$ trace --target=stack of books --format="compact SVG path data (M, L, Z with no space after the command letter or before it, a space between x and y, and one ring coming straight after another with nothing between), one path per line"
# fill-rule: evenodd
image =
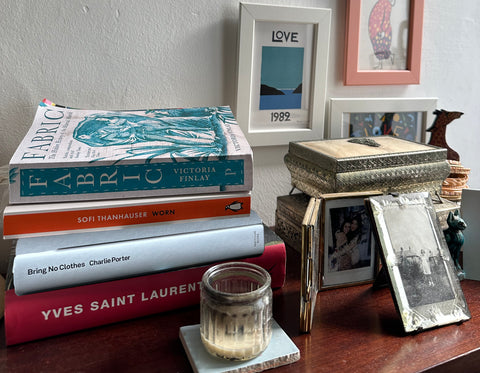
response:
M9 204L4 210L4 237L17 239L8 276L5 304L6 344L10 345L195 304L199 302L199 284L204 271L215 263L230 260L246 260L260 265L271 271L273 288L282 286L285 278L285 246L279 236L272 238L260 218L251 208L252 169L253 157L251 149L228 107L215 107L129 111L82 110L59 106L45 100L39 105L33 124L12 158L10 164Z

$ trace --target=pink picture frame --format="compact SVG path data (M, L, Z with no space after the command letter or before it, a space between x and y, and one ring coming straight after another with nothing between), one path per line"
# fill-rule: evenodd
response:
M406 65L405 69L364 69L359 66L359 60L361 44L360 40L361 34L361 23L368 20L368 15L362 14L362 2L367 0L351 0L347 2L346 17L346 28L344 85L397 85L420 84L421 54L423 25L424 0L410 0L408 12L408 33L406 49ZM385 1L387 0L378 0L376 5ZM386 53L390 54L390 50Z

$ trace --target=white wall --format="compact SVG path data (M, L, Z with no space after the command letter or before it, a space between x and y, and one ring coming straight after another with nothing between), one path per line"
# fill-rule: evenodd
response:
M42 98L73 107L117 109L216 105L231 105L235 111L236 62L239 0L146 0L136 1L114 0L20 0L16 1L0 0L0 52L0 166L7 163L31 122L37 105ZM480 125L478 121L480 90L480 72L477 66L480 60L480 2L476 0L463 0L460 5L449 0L425 0L421 84L408 86L377 86L345 87L342 82L345 15L345 0L279 0L261 2L266 3L332 8L333 13L328 76L327 97L439 97L439 108L465 112L464 116L448 127L447 136L448 143L460 153L462 164L472 168L470 187L480 187L480 164L476 161ZM283 164L283 157L287 150L286 146L254 148L255 165L253 205L268 225L273 225L276 197L290 191L289 174Z

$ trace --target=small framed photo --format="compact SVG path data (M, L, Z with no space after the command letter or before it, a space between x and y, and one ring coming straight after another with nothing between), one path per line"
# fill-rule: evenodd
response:
M404 139L419 142L426 142L426 130L433 122L435 118L433 113L436 109L438 98L342 98L331 98L330 102L329 121L327 132L327 138L338 138L371 136L392 135Z
M314 138L323 139L324 125L326 81L330 33L331 9L293 7L240 3L240 29L236 118L251 146L285 145L292 141L300 141Z
M321 219L319 244L320 252L320 283L319 290L349 286L373 282L378 269L378 262L375 249L375 243L369 215L364 202L367 197L380 194L380 192L357 192L353 193L335 193L321 195Z
M404 1L386 0L352 0L347 2L344 85L369 85L420 84L420 77L424 0L408 0Z
M455 270L453 261L440 228L432 201L428 193L412 193L395 196L389 195L370 197L366 204L372 217L375 232L380 249L382 262L389 280L394 301L402 321L405 332L413 332L468 320L471 316Z

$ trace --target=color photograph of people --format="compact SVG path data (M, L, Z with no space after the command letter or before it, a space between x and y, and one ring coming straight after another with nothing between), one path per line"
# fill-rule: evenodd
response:
M357 268L367 267L371 265L371 258L372 254L371 249L371 227L369 219L364 206L353 206L334 208L330 209L330 213L332 233L332 245L329 245L328 260L328 272L351 270Z

